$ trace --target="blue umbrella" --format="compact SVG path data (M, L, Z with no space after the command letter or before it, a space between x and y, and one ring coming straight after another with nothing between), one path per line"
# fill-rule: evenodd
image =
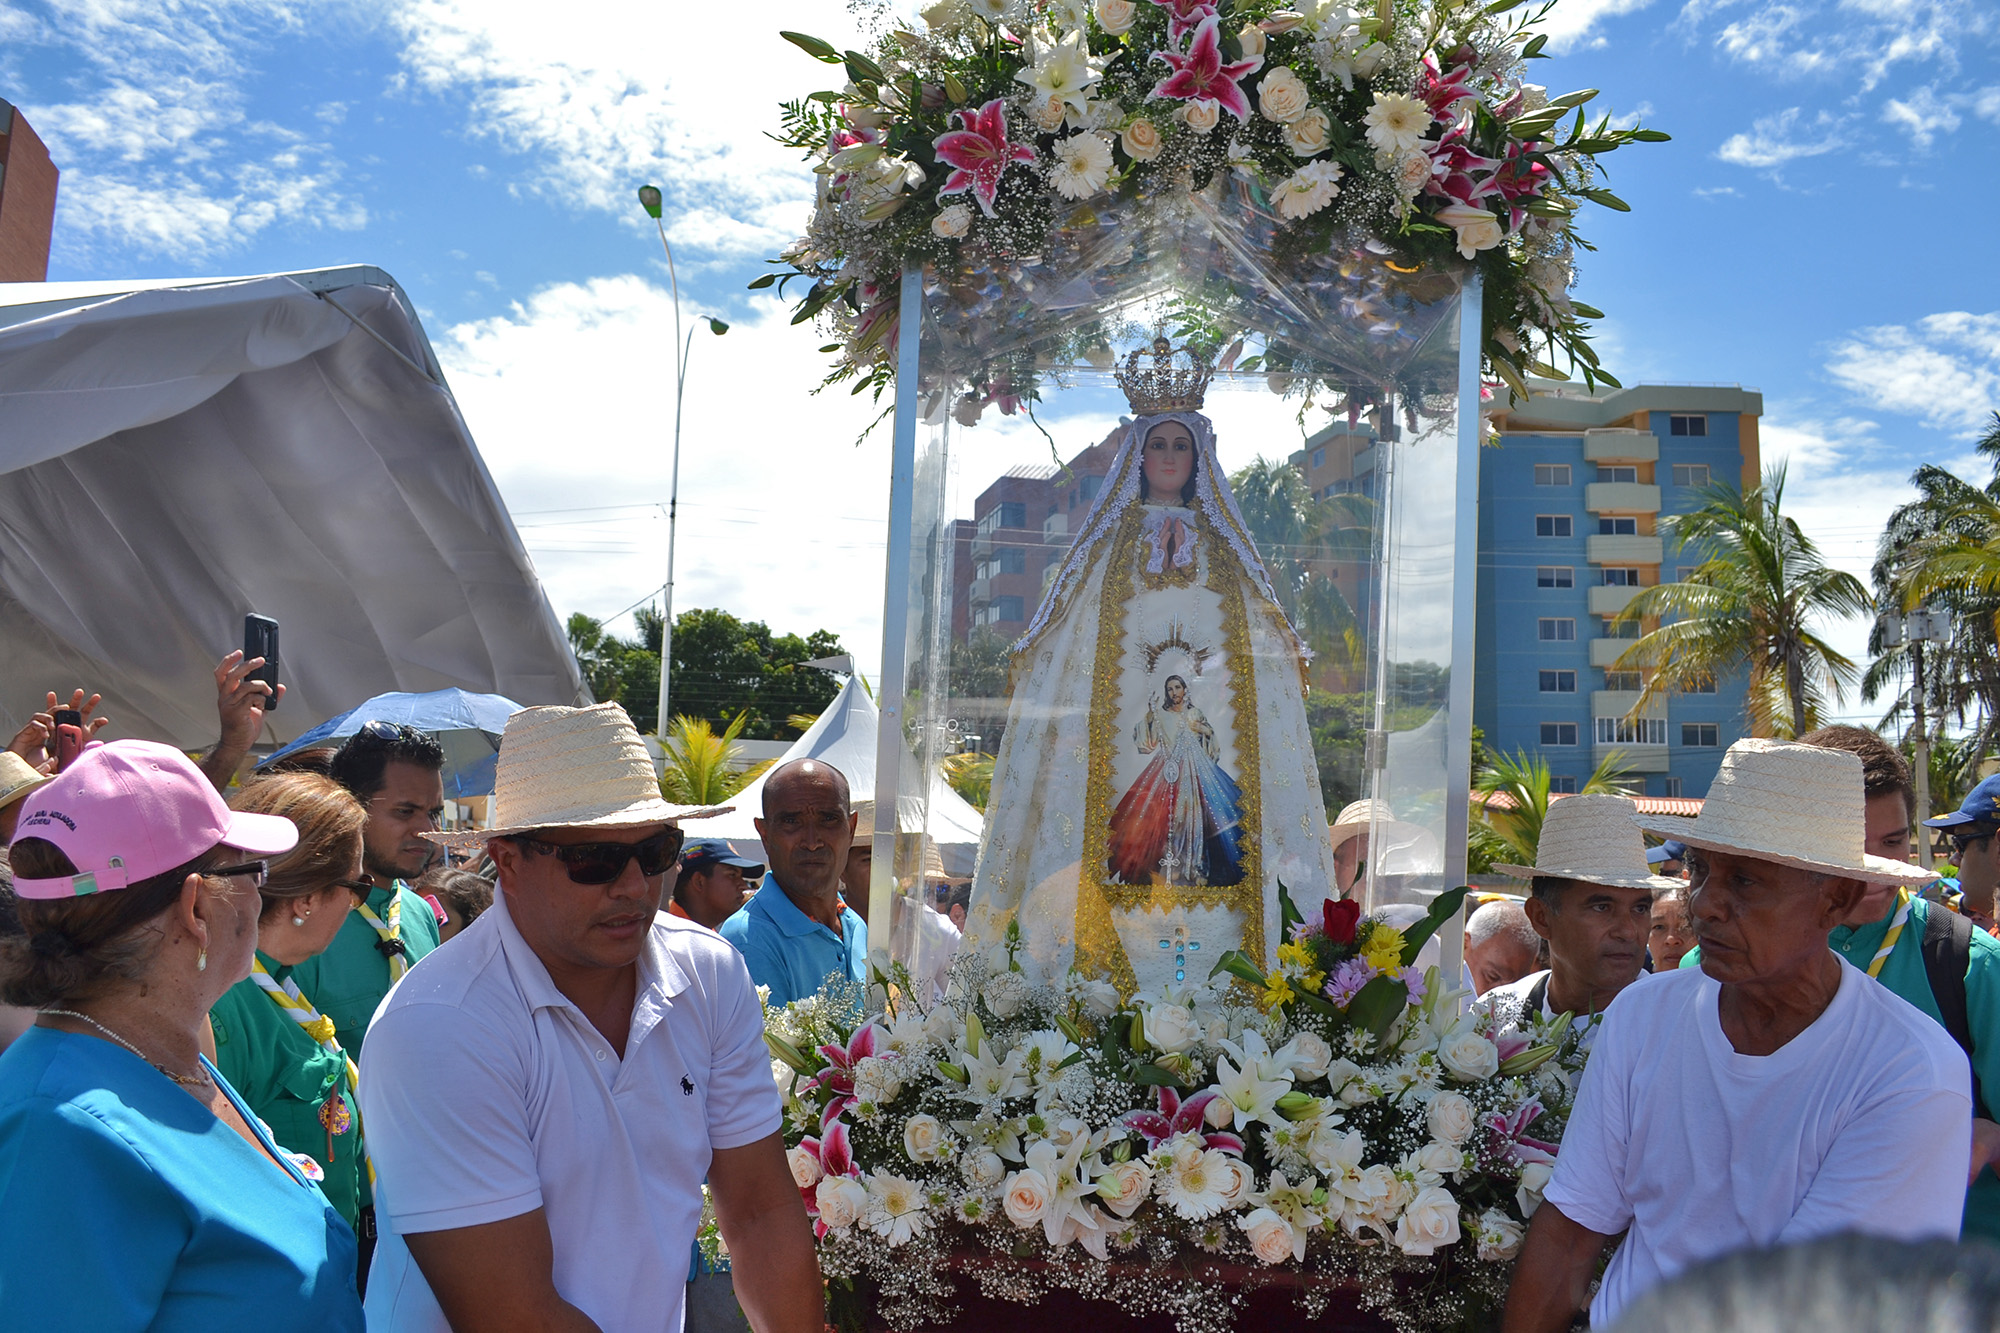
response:
M260 768L302 749L339 743L359 731L366 722L377 721L406 726L435 735L445 753L444 792L448 799L490 795L495 787L498 748L508 718L524 706L504 697L452 688L424 693L393 692L374 696L355 708L312 729L259 763Z

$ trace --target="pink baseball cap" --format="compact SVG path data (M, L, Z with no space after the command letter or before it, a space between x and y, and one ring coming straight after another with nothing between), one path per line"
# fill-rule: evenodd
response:
M278 855L296 846L298 829L285 817L231 811L202 772L178 749L154 742L127 740L89 747L66 770L23 802L14 839L43 838L60 848L77 868L77 875L50 879L16 878L15 893L25 899L59 899L126 887L182 866L224 843L253 857Z

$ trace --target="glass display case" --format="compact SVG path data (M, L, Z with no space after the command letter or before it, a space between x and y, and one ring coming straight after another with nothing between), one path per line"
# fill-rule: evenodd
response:
M1479 287L1463 270L1404 269L1366 241L1329 253L1286 254L1262 197L1228 182L1174 199L1075 207L1042 252L955 271L910 270L902 285L878 770L876 835L871 920L886 920L892 894L964 906L967 941L992 947L1018 923L1021 945L1056 972L1072 964L1129 992L1205 978L1219 953L1238 946L1268 963L1282 931L1281 892L1310 914L1330 895L1417 906L1463 879L1468 800L1478 407ZM984 828L977 847L939 835L944 823ZM1456 976L1458 940L1442 959Z

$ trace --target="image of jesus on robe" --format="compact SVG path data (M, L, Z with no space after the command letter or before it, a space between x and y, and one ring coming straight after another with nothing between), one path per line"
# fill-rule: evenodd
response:
M1189 700L1186 680L1178 674L1165 678L1163 707L1150 702L1145 717L1132 729L1135 745L1152 759L1123 795L1111 815L1108 868L1115 881L1130 885L1152 884L1158 879L1172 885L1233 886L1243 881L1239 786L1222 767L1214 727Z

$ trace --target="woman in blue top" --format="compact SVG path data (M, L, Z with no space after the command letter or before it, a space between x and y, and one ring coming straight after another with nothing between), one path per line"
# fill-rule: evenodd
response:
M331 1205L199 1051L202 1020L217 998L251 971L265 862L295 845L297 832L285 818L230 811L189 759L173 748L145 742L117 742L89 749L26 805L11 850L23 935L0 943L0 1001L38 1009L38 1022L0 1057L0 1308L9 1327L96 1330L356 1331L364 1327L355 1285L356 1238Z

